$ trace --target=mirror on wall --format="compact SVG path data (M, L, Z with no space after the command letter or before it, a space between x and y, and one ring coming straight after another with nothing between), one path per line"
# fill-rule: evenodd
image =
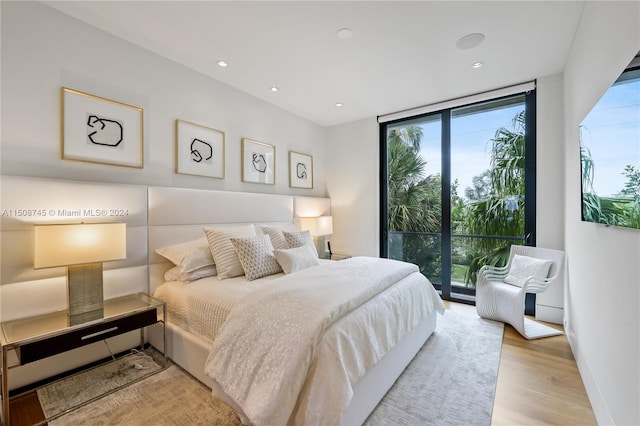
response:
M580 148L582 183L582 220L612 226L640 229L640 58L636 57L634 61L620 76L593 108L580 125Z

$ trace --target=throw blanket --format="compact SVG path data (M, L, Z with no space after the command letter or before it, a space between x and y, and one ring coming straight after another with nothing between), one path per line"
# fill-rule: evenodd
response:
M403 278L419 270L415 265L387 259L367 258L354 258L304 270L284 277L249 295L235 306L214 342L205 367L205 373L214 380L214 395L221 397L239 413L244 423L259 425L285 425L291 415L324 331L338 319Z

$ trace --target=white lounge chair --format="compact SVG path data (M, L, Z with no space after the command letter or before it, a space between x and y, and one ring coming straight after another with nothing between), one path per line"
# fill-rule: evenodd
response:
M503 322L510 324L522 335L528 339L532 339L563 334L561 331L524 317L524 306L526 293L542 293L553 284L561 270L564 259L564 251L517 245L512 245L509 260L505 267L494 267L487 265L483 266L478 273L476 288L476 310L480 317Z

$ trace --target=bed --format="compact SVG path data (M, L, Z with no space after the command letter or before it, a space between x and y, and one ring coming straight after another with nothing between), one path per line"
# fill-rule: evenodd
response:
M213 394L235 408L244 424L362 424L436 327L436 313L444 311L442 302L431 285L415 266L386 259L358 257L341 261L322 261L289 273L271 273L254 279L253 272L219 281L220 272L190 281L175 272L176 266L155 250L190 242L202 247L203 228L225 233L253 227L256 237L237 239L256 241L271 240L264 228L285 230L294 235L296 217L329 214L329 199L150 187L148 217L150 273L150 292L167 301L168 317L167 356L212 389ZM151 329L148 340L157 347L163 336ZM165 276L168 270L174 271L172 281L166 281ZM205 233L206 243L211 244L211 234Z

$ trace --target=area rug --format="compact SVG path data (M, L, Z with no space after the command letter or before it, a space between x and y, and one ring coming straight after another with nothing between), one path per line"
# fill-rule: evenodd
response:
M46 418L52 418L72 408L90 401L118 388L133 382L162 369L159 359L160 355L157 351L150 349L146 353L137 351L131 353L116 360L99 365L59 381L48 384L37 389L37 394Z
M504 327L502 323L481 319L472 306L455 306L451 309L447 309L443 317L439 317L436 330L366 421L365 425L371 426L420 425L490 425L502 345Z
M213 398L212 391L173 363L169 368L156 374L49 422L49 426L89 425L93 426L116 425L147 425L151 426L162 425L189 426L194 425L241 425L240 420L230 407Z
M438 325L434 333L367 420L366 425L460 425L490 425L501 349L503 324L480 319L472 307L457 307L447 310L444 316L438 318ZM174 364L167 369L48 423L53 426L68 425L240 425L238 417L228 406L213 398L209 389Z

